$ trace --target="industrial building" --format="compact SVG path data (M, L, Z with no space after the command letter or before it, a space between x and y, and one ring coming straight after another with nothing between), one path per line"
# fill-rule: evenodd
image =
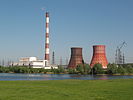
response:
M52 65L50 63L50 53L49 42L50 44L49 37L49 23L50 21L49 14L50 13L46 12L45 18L46 23L45 27L46 31L45 36L45 55L43 60L39 60L35 57L26 57L20 58L19 62L17 63L12 63L13 67L14 65L23 66L29 66L33 68L42 68L49 69L53 68L57 69L58 67L54 65ZM107 68L108 61L107 61L105 49L105 45L94 45L93 48L93 54L92 59L90 65L92 68L95 64L100 63L102 66L102 68ZM78 64L84 64L84 61L82 55L82 48L78 47L74 47L72 48L71 49L71 55L70 60L68 66L68 68L76 68ZM54 52L53 54L53 58L54 58ZM53 64L54 64L54 60L53 59Z
M38 68L51 69L52 68L57 69L58 68L57 65L50 65L50 54L49 50L50 52L49 45L49 14L50 13L46 12L46 20L45 18L46 23L46 27L45 30L46 28L45 39L45 55L44 60L39 60L35 57L26 57L20 58L18 63L11 63L12 66L17 66L15 65L20 66L28 66L34 68Z
M20 58L18 63L13 63L10 65L15 66L27 66L33 68L38 68L51 69L52 68L56 69L59 67L52 65L47 66L46 64L48 63L47 60L39 60L35 57L22 57L24 58Z

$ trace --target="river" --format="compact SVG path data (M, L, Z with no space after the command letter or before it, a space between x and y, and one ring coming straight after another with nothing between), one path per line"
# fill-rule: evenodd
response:
M101 80L116 79L126 79L133 78L133 75L117 75L119 76L113 75L92 75L94 76L90 75L84 75L68 74L25 74L9 73L0 73L0 80L57 80L72 79L87 80Z

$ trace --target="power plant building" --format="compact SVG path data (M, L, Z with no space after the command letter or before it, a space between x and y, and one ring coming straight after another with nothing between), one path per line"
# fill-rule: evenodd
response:
M58 68L55 66L48 66L46 65L47 61L48 60L39 60L35 57L23 57L22 59L21 57L18 63L13 63L10 65L17 66L28 66L34 68L38 68L51 69L53 67L54 68Z
M20 58L19 62L17 63L11 63L12 66L17 66L15 65L20 66L29 66L33 68L38 68L51 69L52 68L56 69L59 68L55 65L50 65L50 56L49 41L49 14L50 13L46 12L46 17L45 15L46 21L45 19L46 23L46 27L45 30L46 28L45 39L45 53L44 60L39 60L35 57L26 57Z
M28 57L20 58L19 63L13 63L10 65L16 66L14 65L23 66L29 66L33 68L44 68L46 69L57 68L55 69L59 68L54 65L50 65L50 48L49 43L50 45L49 32L50 34L49 25L50 20L49 15L49 14L47 11L45 17L45 23L46 21L45 26L45 53L44 58L43 60L39 60L35 57ZM93 48L93 55L90 65L92 67L96 64L98 63L102 65L103 68L107 68L108 61L107 61L105 49L105 45L94 45ZM82 48L78 47L72 47L71 50L71 56L69 61L68 68L76 68L78 64L84 64L84 62L82 54Z

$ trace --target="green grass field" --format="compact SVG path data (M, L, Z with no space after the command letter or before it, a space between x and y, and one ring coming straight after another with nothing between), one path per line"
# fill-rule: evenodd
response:
M59 80L41 81L0 81L0 100L133 100L133 79L121 79L119 80Z

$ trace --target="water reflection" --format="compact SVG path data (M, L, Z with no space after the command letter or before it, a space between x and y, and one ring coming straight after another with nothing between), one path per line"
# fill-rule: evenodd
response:
M108 75L92 75L94 76L90 75L84 75L68 74L24 74L8 73L0 73L0 80L57 80L72 79L87 80L100 80L115 79L124 79L133 78L133 75L122 75L118 76Z
M107 75L96 75L95 74L94 79L105 80L109 79L109 76Z

